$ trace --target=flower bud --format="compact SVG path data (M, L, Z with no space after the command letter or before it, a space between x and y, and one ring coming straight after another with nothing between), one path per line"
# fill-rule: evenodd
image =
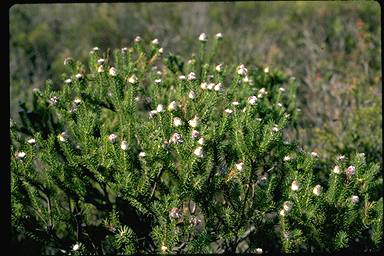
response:
M233 104L231 105L238 106L240 103L236 101L235 101L231 103Z
M146 155L146 153L144 152L140 152L139 155L140 158L144 158Z
M26 143L31 144L35 144L36 142L37 141L33 138L30 139L26 141L28 142Z
M353 174L354 176L356 172L356 168L353 166L349 166L346 171L346 175L349 177L353 176Z
M207 40L207 35L205 33L201 33L203 34L200 34L199 39L201 42L206 42Z
M121 149L123 150L127 150L128 149L128 145L127 141L123 140L121 143Z
M79 80L83 78L83 75L81 73L77 73L79 74L76 74L76 78Z
M112 143L114 143L116 141L117 137L118 136L114 134L110 134L108 137L108 140Z
M66 79L64 82L67 84L71 84L72 82L72 80L70 79Z
M191 127L196 128L198 126L199 122L199 118L196 116L192 119L188 121L190 122L188 122Z
M318 153L314 152L311 152L311 156L314 157L318 157Z
M117 75L117 71L116 68L112 67L109 69L109 74L112 76L116 76Z
M223 64L220 64L216 66L215 69L216 71L220 73L221 71L222 73L222 70Z
M162 80L161 79L157 79L153 81L157 84L161 83Z
M264 70L265 73L268 73L269 71L269 67L266 67Z
M194 99L195 97L195 92L194 91L190 91L188 95L188 96L190 99Z
M181 80L185 80L187 78L183 75L180 75L179 78Z
M165 111L164 110L163 106L164 105L160 104L156 107L158 108L156 109L158 113Z
M198 141L199 144L202 145L204 144L205 140L202 136Z
M169 248L164 245L162 245L161 248L162 251L164 252L168 250L168 249Z
M262 254L263 252L262 248L256 248L255 253L258 254Z
M354 194L351 198L352 203L355 204L359 202L359 197L355 195Z
M319 196L321 194L322 190L322 189L321 185L316 185L313 190L313 193L317 196Z
M15 155L16 159L23 159L26 155L26 153L22 151L20 152L16 152Z
M151 43L155 45L158 45L159 44L159 40L156 38L154 39L153 39Z
M225 109L224 112L227 112L225 113L229 114L233 113L233 110L229 109Z
M104 64L105 60L106 59L101 58L99 59L98 59L97 63L100 65Z
M77 243L73 246L72 250L73 248L73 251L77 251L80 247L81 246Z
M238 161L235 165L236 165L237 170L242 171L244 167L244 163L242 161Z
M65 142L66 141L68 137L66 133L67 132L62 132L61 135L60 133L58 137L61 142Z
M182 125L182 121L179 117L175 117L173 120L174 126L178 127L178 126Z
M293 191L297 191L299 188L299 182L295 180L295 181L292 182L291 187L292 192Z
M283 160L283 161L287 161L291 160L291 157L287 156L285 156Z
M251 96L248 98L248 102L252 105L255 105L257 100L256 96Z
M103 66L99 66L98 69L98 73L100 73L104 72L104 67Z
M137 82L137 77L133 74L128 80L129 83L134 84Z
M203 157L203 148L201 146L197 147L194 151L194 153L197 157L201 157L199 158Z
M134 40L135 43L137 43L141 41L141 37L140 36L136 36Z
M188 80L193 81L191 80L196 80L196 76L194 72L192 72L188 74Z
M167 109L169 110L167 111L172 111L176 110L177 106L176 102L174 101L172 101L169 105Z
M285 88L281 87L278 89L282 92L285 92Z
M191 136L194 140L195 139L199 138L200 134L197 130L193 130L191 134Z
M333 173L338 174L340 174L341 170L339 166L336 165L333 169Z
M290 201L285 201L283 205L284 210L287 212L288 212L292 209L293 203Z

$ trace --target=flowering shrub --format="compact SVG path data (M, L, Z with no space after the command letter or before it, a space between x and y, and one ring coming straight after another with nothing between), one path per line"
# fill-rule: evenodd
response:
M20 111L21 125L11 122L11 183L13 235L30 239L42 253L91 254L249 252L307 252L334 251L345 248L362 251L381 248L382 230L382 179L378 177L379 164L366 164L363 154L357 154L351 159L341 156L337 157L326 181L320 180L316 166L321 156L315 152L306 152L295 143L284 140L284 128L297 121L296 100L296 81L272 68L240 64L220 63L220 45L224 36L220 33L211 38L205 34L199 35L200 52L186 61L162 48L159 39L154 39L147 46L139 36L134 41L132 47L114 50L112 56L104 54L96 47L90 52L88 68L68 57L64 62L70 73L63 76L64 88L55 92L50 81L44 90L34 92L33 111Z

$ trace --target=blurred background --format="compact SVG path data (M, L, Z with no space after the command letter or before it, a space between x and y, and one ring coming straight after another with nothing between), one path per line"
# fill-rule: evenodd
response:
M31 105L32 88L41 88L49 78L58 87L62 82L61 74L65 72L63 62L66 57L71 57L86 64L89 51L96 46L103 50L131 46L135 36L139 35L147 42L157 37L166 54L170 52L188 59L198 48L197 38L203 31L212 39L217 32L223 33L223 63L254 64L282 70L289 75L296 77L299 82L298 104L301 111L301 119L292 136L307 150L318 152L323 160L335 159L338 154L348 154L355 151L365 153L368 161L382 162L382 86L381 63L381 20L380 5L374 1L332 2L256 2L194 3L58 4L31 4L13 5L9 12L10 24L10 117L18 122L19 100Z

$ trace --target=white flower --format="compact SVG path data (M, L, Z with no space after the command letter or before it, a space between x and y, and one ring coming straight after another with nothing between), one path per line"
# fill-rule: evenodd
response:
M198 138L200 135L200 134L197 130L193 130L191 134L191 137L194 139Z
M347 176L349 176L349 177L354 175L356 171L356 168L353 166L349 166L346 171Z
M246 76L248 73L248 71L242 63L238 68L237 72L239 75Z
M159 113L164 111L163 105L161 104L159 104L156 109L158 111L156 112L160 112Z
M283 107L283 105L281 103L277 103L278 108L279 107Z
M314 157L318 157L318 153L314 152L311 152L311 156Z
M207 89L210 90L214 89L215 85L214 83L210 83L207 85Z
M168 111L172 111L176 110L177 106L176 102L174 101L173 101L168 105L168 109L167 107Z
M161 79L157 79L153 81L158 84L161 83L162 80Z
M229 114L233 113L233 110L229 109L225 109L225 111L223 111Z
M188 96L190 99L194 99L195 97L195 92L194 91L190 91L188 95Z
M98 71L99 73L104 72L104 67L103 66L99 66L98 69Z
M263 94L259 93L257 96L257 98L262 98L263 96Z
M67 136L66 132L62 132L63 133L59 134L59 136L58 136L60 141L63 142L65 142L66 141L68 136Z
M255 249L256 254L262 254L263 252L262 248L256 248L256 251Z
M251 96L248 98L248 102L252 105L255 105L257 100L256 96Z
M109 69L109 74L112 76L116 76L117 72L116 68L112 67Z
M194 118L188 121L189 125L194 128L196 128L198 126L199 122L199 119L196 115Z
M316 185L313 190L313 193L317 196L319 196L321 194L322 190L322 189L321 185Z
M218 83L214 86L214 90L216 91L220 91L222 89L222 85L220 82Z
M297 191L299 188L299 182L295 180L295 181L292 182L291 187L292 192L293 191Z
M285 201L283 205L284 210L287 212L288 212L292 209L293 203L290 201Z
M69 84L73 81L71 79L67 79L64 81L66 84Z
M175 117L173 120L174 126L178 127L178 126L182 125L182 121L179 117Z
M52 104L56 104L58 101L58 97L56 96L54 96L50 98L49 103Z
M203 145L205 141L203 137L201 137L198 141L199 144L202 145Z
M281 87L278 89L282 92L285 92L285 88Z
M280 130L276 127L273 127L272 130L274 132L278 132Z
M84 77L83 76L81 73L77 73L79 74L76 74L76 78L79 80Z
M261 122L263 120L260 118L256 118L256 120Z
M108 140L112 143L114 143L116 141L117 137L118 136L114 134L110 134L108 137Z
M242 171L244 166L244 163L242 161L238 161L235 165L236 165L237 170Z
M123 140L121 143L121 149L123 150L127 150L128 149L128 145L127 141Z
M182 216L181 215L179 208L174 207L174 208L171 209L169 215L169 217L174 219L178 219Z
M156 38L152 40L152 44L158 45L159 44L159 40Z
M336 174L340 174L341 170L339 166L336 165L333 169L333 172Z
M192 72L188 74L188 80L193 81L191 80L196 80L196 76L194 72Z
M178 133L174 133L171 137L170 142L176 144L183 143L182 136Z
M185 80L187 78L183 75L180 75L179 78L181 80Z
M243 79L243 82L247 83L251 80L247 77L249 76L245 76Z
M162 54L164 50L162 49L164 48L161 48L157 51L161 54Z
M162 75L162 72L160 70L155 73L158 75Z
M141 41L141 37L140 36L136 36L134 40L135 43L137 43Z
M261 88L259 91L259 93L263 94L264 95L268 94L267 93L266 89L265 88Z
M264 70L265 73L268 73L269 71L269 67L266 67Z
M81 103L81 99L77 98L74 100L75 105L76 104L77 105Z
M156 110L153 110L149 112L149 117L152 118L153 118L154 115L158 113L157 112Z
M288 156L285 156L283 160L286 161L288 161L292 159Z
M100 66L101 65L105 62L105 59L101 58L100 59L99 58L97 62Z
M282 216L285 216L286 214L286 212L283 208L280 212L281 217Z
M200 41L205 42L207 41L207 35L205 33L201 33L203 34L200 34L199 39Z
M222 33L218 33L215 35L216 39L218 39L219 40L223 38Z
M201 83L200 87L202 87L200 88L204 90L207 89L207 84L208 83L205 82Z
M126 47L125 47L120 50L123 52L127 52L128 48Z
M201 146L197 147L194 151L194 153L197 157L201 157L199 158L203 157L203 148Z
M240 104L239 102L235 101L231 103L233 104L232 105L236 106Z
M345 159L345 156L344 155L340 155L337 157L338 158L336 159L341 161Z
M146 153L144 152L140 152L139 155L140 158L142 158L146 156Z
M37 141L33 138L30 139L26 141L28 142L26 143L31 144L35 144L36 142Z
M222 70L223 64L220 64L216 66L215 69L217 72L221 72Z
M162 251L164 252L168 250L168 249L169 248L164 245L162 245L161 248Z
M357 203L359 202L359 197L355 195L354 194L351 198L352 203L356 204Z
M128 80L129 83L134 84L137 82L137 77L133 74Z
M73 251L77 251L80 247L80 245L76 243L73 247Z
M21 159L25 157L26 155L26 153L22 151L23 152L16 152L15 156L17 160L18 159Z

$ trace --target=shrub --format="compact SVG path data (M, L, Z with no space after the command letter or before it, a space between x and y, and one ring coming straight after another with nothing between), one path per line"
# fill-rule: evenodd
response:
M328 171L327 179L320 179L318 165L321 155L304 151L297 143L284 139L284 129L297 122L296 99L296 81L273 68L221 63L218 55L222 39L217 35L213 40L201 34L198 52L187 61L169 52L166 57L157 39L147 45L137 37L132 47L114 50L111 54L104 54L96 47L90 53L88 67L68 57L64 62L70 73L63 75L64 87L55 92L50 81L42 91L34 90L32 112L21 104L20 125L11 121L11 180L13 245L24 243L45 254L73 253L78 254L182 253L335 251L340 249L375 250L381 248L382 224L382 180L379 176L379 165L365 162L364 155L356 154L350 159L334 156L334 168ZM14 247L18 252L25 253L22 249Z

